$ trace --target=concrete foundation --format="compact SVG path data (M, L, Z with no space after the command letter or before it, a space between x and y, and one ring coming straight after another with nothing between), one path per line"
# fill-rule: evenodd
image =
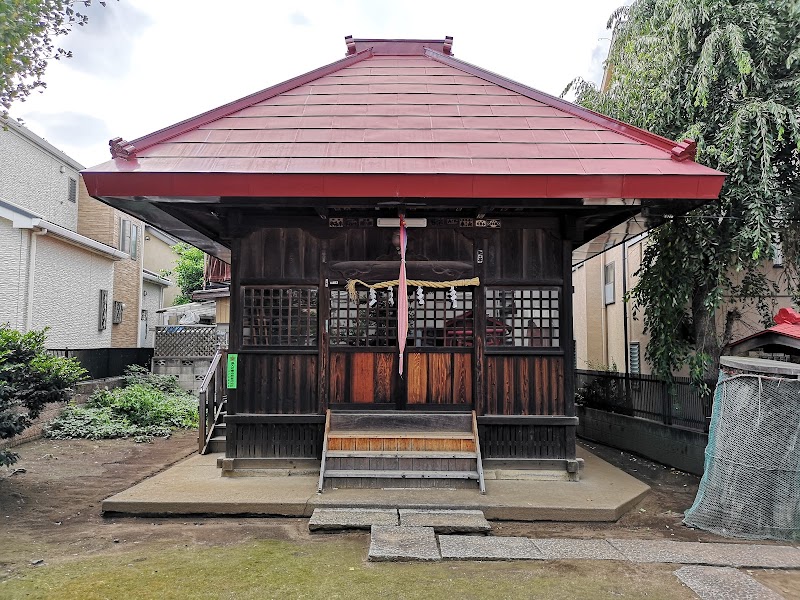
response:
M489 520L551 521L615 521L639 502L650 491L648 486L579 447L578 452L586 463L581 481L491 480L486 482L487 492L484 496L476 489L332 489L320 494L316 493L318 477L311 475L293 475L291 470L274 477L221 477L216 465L219 455L194 456L104 501L101 506L104 513L135 515L264 515L310 517L316 507L481 510Z

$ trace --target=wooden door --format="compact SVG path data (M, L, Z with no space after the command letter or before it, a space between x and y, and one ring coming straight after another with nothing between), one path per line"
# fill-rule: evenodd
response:
M473 347L472 290L458 290L455 306L451 301L447 290L426 290L421 304L415 292L409 293L409 331L404 358L404 374L400 377L397 337L397 307L387 292L379 292L372 300L367 290L360 290L355 301L341 288L330 288L330 307L328 329L329 351L329 406L334 409L471 410L473 406Z

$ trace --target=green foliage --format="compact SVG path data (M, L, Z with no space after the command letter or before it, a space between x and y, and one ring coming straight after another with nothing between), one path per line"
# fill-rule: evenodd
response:
M72 53L56 46L53 39L67 34L74 26L84 26L89 18L77 11L82 7L88 7L93 0L3 0L0 4L0 105L3 109L0 116L7 116L6 112L15 100L23 101L36 89L44 89L47 85L42 79L49 60L72 57ZM105 6L105 2L99 1L101 5Z
M153 374L145 367L138 365L131 365L126 368L124 380L126 386L143 385L151 387L167 394L174 394L179 395L183 393L182 389L179 385L176 377L171 375L163 375Z
M176 277L176 282L181 291L181 295L177 296L173 304L178 305L191 302L191 298L192 292L203 288L204 280L204 270L205 254L199 249L184 243L180 243L172 246L172 250L178 255L177 263L173 271Z
M639 273L639 282L629 295L651 338L646 355L655 372L668 378L686 364L697 381L714 375L721 352L731 341L732 329L743 308L755 306L767 325L774 308L767 299L778 287L764 275L763 261L774 256L774 242L780 242L785 266L780 276L798 302L800 239L800 66L800 3L796 0L638 0L612 14L608 24L615 32L608 59L610 74L607 88L602 90L579 79L571 83L580 104L675 140L691 138L698 142L698 161L728 174L719 202L711 203L685 217L672 220L652 233ZM717 326L717 312L725 305L721 331Z
M50 438L61 439L77 438L94 439L133 437L138 441L147 441L154 437L166 437L175 428L194 428L198 426L198 400L178 387L176 377L148 375L140 369L129 367L126 377L127 387L111 390L99 390L93 394L84 406L68 405L61 415L45 427L45 435Z
M71 387L85 376L86 372L75 359L68 359L49 355L45 349L46 330L23 333L6 325L0 325L0 439L8 439L22 433L41 412L47 403L66 401L71 393ZM0 449L0 467L14 464L18 457L15 453Z

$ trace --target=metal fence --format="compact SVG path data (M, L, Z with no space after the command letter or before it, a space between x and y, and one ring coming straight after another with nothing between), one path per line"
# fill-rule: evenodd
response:
M153 352L153 348L95 348L93 349L53 349L47 350L50 354L63 357L76 358L84 369L88 371L87 377L91 379L99 379L123 375L126 367L134 364L149 368Z
M651 375L637 375L605 371L576 370L575 377L576 403L592 408L641 418L667 425L677 426L704 432L708 431L708 424L711 413L712 397L711 393L705 395L686 378L677 378L671 383Z

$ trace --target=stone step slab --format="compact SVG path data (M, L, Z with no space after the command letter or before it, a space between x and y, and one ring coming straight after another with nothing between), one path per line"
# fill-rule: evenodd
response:
M467 533L486 533L492 530L482 511L476 510L399 509L400 526L415 526L432 527L437 534Z
M369 561L395 562L400 561L437 561L442 559L436 542L436 537L432 527L407 527L374 525L371 529L371 537L368 557Z
M626 557L606 540L600 539L533 539L532 541L542 553L545 558L551 560L616 560L625 561Z
M533 559L544 559L544 556L531 539L520 537L506 537L450 535L442 535L438 538L442 558L446 560L510 560Z
M774 592L748 575L729 567L691 566L685 566L675 571L676 576L696 594L702 600L783 600L784 597Z
M374 525L387 526L398 526L399 520L397 509L338 508L316 508L312 514L308 526L310 531L336 531L352 529L371 529Z
M735 567L795 569L800 568L800 550L793 547L750 544L736 544L689 542L680 542L668 540L627 540L609 539L610 544L624 555L625 559L633 562L652 563L676 563Z

